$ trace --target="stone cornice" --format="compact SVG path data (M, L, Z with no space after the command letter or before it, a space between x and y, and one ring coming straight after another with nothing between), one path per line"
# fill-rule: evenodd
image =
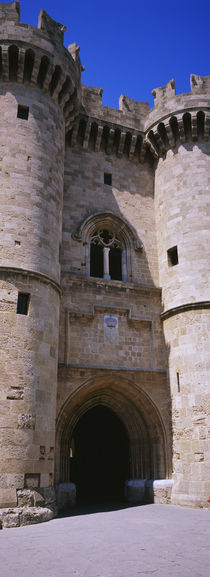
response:
M167 375L167 371L164 369L156 369L137 367L129 367L105 365L77 364L70 363L67 365L64 363L59 363L58 365L58 369L67 371L72 369L79 370L86 369L84 370L105 371L114 372L118 371L122 372L135 373L137 372L150 374L152 375L157 374L157 375L161 373L162 374Z
M161 319L164 321L173 316L186 312L195 310L199 310L210 309L210 301L201 301L199 302L187 303L167 310L162 313L161 314Z
M0 266L0 275L2 273L18 275L30 277L50 285L61 295L62 292L59 284L51 278L44 274L36 271L31 271L33 270L6 266Z
M156 293L160 298L161 294L161 288L150 284L143 283L139 283L123 281L111 280L100 278L90 277L79 275L70 271L61 270L61 285L63 293L67 293L71 289L73 285L76 287L78 286L84 288L85 290L93 286L104 288L106 289L107 286L114 291L126 291L130 290L136 292L142 293L145 297L150 297L150 293Z

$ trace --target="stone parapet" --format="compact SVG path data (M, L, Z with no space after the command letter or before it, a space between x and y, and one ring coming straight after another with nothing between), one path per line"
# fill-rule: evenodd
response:
M137 102L122 94L119 99L119 109L115 109L102 104L103 89L99 87L89 87L82 84L82 90L81 113L91 116L99 120L123 125L140 131L144 129L144 123L149 111L149 104L146 102Z
M80 88L81 66L79 55L79 47L71 44L67 50L63 45L63 36L65 27L51 19L47 13L42 10L39 16L38 29L19 22L20 8L20 2L14 2L7 5L0 5L0 63L1 79L2 83L15 82L41 88L43 93L48 93L54 101L57 101L64 114L67 130L71 125L79 110L80 100Z
M149 112L148 102L137 102L123 95L119 99L119 110L110 108L102 104L103 88L82 86L82 101L79 115L68 137L68 143L73 147L81 146L84 150L89 149L96 152L103 151L108 154L112 154L120 158L124 156L137 162L143 162L151 157L157 159L164 156L170 148L174 148L189 141L195 142L208 141L210 132L210 77L202 77L191 74L191 93L176 95L175 80L169 81L165 86L153 90L155 105Z
M176 95L175 83L173 79L163 87L158 88L153 91L155 102L155 106L149 113L145 121L144 136L145 146L148 145L154 158L164 157L168 150L189 142L195 142L208 141L210 132L210 77L202 77L191 74L191 92L189 93Z
M177 113L177 111L185 111L189 109L204 107L209 106L210 84L210 77L203 77L192 74L190 78L191 84L191 93L176 94L176 88L174 79L170 80L167 84L162 87L157 88L152 91L154 98L154 108L149 113L146 119L145 125L145 129L159 121L166 116Z

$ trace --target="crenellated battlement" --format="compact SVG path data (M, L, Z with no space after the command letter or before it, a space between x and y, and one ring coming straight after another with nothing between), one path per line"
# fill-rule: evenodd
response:
M109 154L114 153L119 157L126 156L142 163L149 154L156 158L166 153L167 149L191 139L195 141L202 138L208 141L210 120L210 77L191 74L191 92L184 94L177 94L174 78L162 87L155 88L152 92L154 99L154 106L150 111L148 102L135 101L124 95L119 96L119 110L102 105L103 88L81 86L81 64L79 56L79 48L75 43L70 45L67 50L63 45L63 38L66 27L54 21L43 9L39 15L38 28L20 23L20 1L0 5L0 78L4 84L11 81L38 87L45 93L49 93L53 100L58 102L64 113L68 142L73 146L82 145L85 150L90 146L95 151L104 150Z
M176 94L176 87L174 79L170 80L165 86L157 88L152 91L154 98L154 107L150 110L145 123L145 130L147 130L148 126L154 124L158 121L164 120L166 116L178 113L178 111L186 111L189 109L196 109L210 105L210 77L201 77L193 74L190 76L191 92L180 94Z
M152 93L154 97L154 108L150 110L148 102L137 102L123 95L119 98L119 110L110 108L102 104L103 88L82 86L82 103L79 116L74 125L68 140L72 147L81 146L85 149L90 148L96 152L103 150L108 154L114 154L120 158L124 156L137 162L143 162L151 154L155 158L165 155L169 148L173 148L188 141L208 141L210 133L210 77L202 77L191 74L191 92L184 94L176 94L176 88L174 79L170 80L165 86L154 89Z
M79 56L79 48L74 44L69 46L68 51L63 45L63 38L66 28L62 24L55 22L43 9L39 15L38 28L20 23L20 2L14 2L9 4L0 4L0 79L3 83L14 82L21 84L27 84L33 87L39 87L44 93L48 93L59 105L63 109L67 131L72 125L73 121L79 110L80 104L80 92L81 64Z
M147 150L144 145L144 126L145 120L149 111L149 104L146 102L137 102L121 94L119 101L119 109L111 108L102 104L102 99L103 89L99 87L89 87L82 85L82 102L79 115L76 120L73 127L68 136L68 142L72 147L81 146L85 149L89 148L95 152L104 151L108 154L114 154L119 158L126 156L131 160L135 159L138 162L144 162L145 157Z
M7 21L14 22L18 23L20 20L20 2L18 1L14 1L16 2L12 2L5 4L0 3L0 25L3 21L4 23Z
M139 162L144 160L145 150L143 146L143 117L136 118L132 112L130 115L121 110L112 109L102 104L102 97L103 89L96 87L90 87L82 86L82 104L79 115L75 121L72 129L68 135L68 144L72 147L82 146L83 150L91 149L97 152L104 150L107 154L116 154L119 159L125 154L132 160L135 156Z
M176 90L175 83L173 79L164 86L153 90L155 106L149 113L145 123L145 142L149 146L153 156L157 158L164 155L169 148L174 148L189 141L208 141L210 133L210 77L203 77L195 75L191 75L191 92L183 94L176 94Z

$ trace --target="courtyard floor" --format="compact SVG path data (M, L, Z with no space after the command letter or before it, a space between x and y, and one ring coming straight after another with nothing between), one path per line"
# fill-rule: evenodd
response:
M141 576L168 577L207 577L210 573L210 511L205 509L193 509L182 507L163 505L148 505L125 508L107 508L101 511L88 509L81 511L76 510L69 516L61 517L46 523L17 528L3 529L0 533L0 570L2 577L133 577Z

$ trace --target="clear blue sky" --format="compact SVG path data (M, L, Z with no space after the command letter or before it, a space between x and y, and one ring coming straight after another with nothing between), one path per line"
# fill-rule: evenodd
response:
M86 69L82 76L82 80L84 84L104 87L103 103L110 106L117 107L120 94L124 94L136 100L148 101L153 105L152 89L163 85L174 76L176 84L177 92L185 92L190 90L189 77L190 73L205 75L210 74L210 35L209 31L210 11L210 0L73 0L37 0L33 2L29 0L21 0L21 21L37 26L39 12L43 8L56 20L66 25L67 29L64 42L66 46L74 41L81 46L80 54L82 62Z

